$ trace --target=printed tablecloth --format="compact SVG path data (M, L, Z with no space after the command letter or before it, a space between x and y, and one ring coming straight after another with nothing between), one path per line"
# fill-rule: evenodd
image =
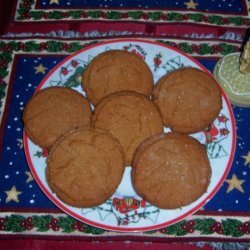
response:
M118 0L99 0L91 1L69 0L12 0L0 2L2 24L0 30L0 34L13 33L39 33L43 35L53 31L56 35L61 30L61 35L68 31L73 31L79 36L86 36L129 35L165 35L177 37L201 37L239 39L243 39L246 31L250 27L249 8L249 0L209 0L205 1L201 0L177 0L171 1L157 0L149 0L145 1L141 0L130 1Z
M236 121L237 131L237 142L235 156L231 169L225 181L216 195L199 211L178 223L155 231L136 233L132 232L124 233L113 232L93 227L78 221L60 211L42 192L33 178L25 158L23 143L23 127L21 119L23 109L27 101L43 78L49 73L51 69L68 55L101 40L61 39L46 39L40 38L18 39L2 38L0 42L0 94L1 102L0 159L0 238L21 238L30 237L42 239L72 239L105 241L116 240L131 240L153 242L234 242L245 244L250 241L250 130L249 122L250 118L250 109L232 106ZM242 44L238 42L223 42L219 40L169 39L160 38L156 41L176 47L195 58L211 71L219 59L225 55L239 50ZM37 157L45 157L47 152L37 152Z

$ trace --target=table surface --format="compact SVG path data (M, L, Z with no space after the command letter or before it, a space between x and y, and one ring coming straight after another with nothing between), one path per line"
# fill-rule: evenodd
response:
M227 1L219 0L203 1L199 0L169 1L129 1L115 0L111 1L43 0L18 0L0 4L1 21L5 24L0 30L0 99L0 117L1 121L0 136L0 239L23 239L42 240L46 239L61 240L83 240L89 242L95 241L106 243L110 241L118 242L135 241L139 244L145 242L152 242L156 244L167 243L192 243L189 247L206 242L213 246L229 246L236 243L240 247L246 246L250 241L250 128L250 109L232 106L236 122L237 136L235 157L230 171L225 181L216 195L199 211L174 225L150 232L132 233L119 233L100 229L78 222L62 212L44 195L33 178L25 158L22 135L23 127L21 118L23 108L37 86L55 65L74 52L95 43L124 37L146 39L163 43L173 46L192 56L212 72L217 61L224 56L231 53L240 51L250 23L249 12L249 2L245 0L233 0ZM9 11L12 15L7 15L4 9ZM45 157L41 151L39 157Z

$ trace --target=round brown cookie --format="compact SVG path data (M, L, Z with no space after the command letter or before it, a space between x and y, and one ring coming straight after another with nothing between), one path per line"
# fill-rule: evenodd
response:
M140 93L145 95L150 96L153 88L153 78L152 73L147 65L144 60L132 53L120 50L112 50L100 54L95 58L91 61L83 75L82 82L82 87L86 90L89 100L95 105L104 97L112 93L122 91L132 91Z
M139 145L136 149L133 156L131 165L134 166L136 165L138 160L140 157L141 153L143 153L146 148L152 145L160 139L161 139L166 136L165 135L165 134L161 132L162 133L156 134L147 138L139 144Z
M220 88L214 79L208 74L198 69L189 67L176 70L162 77L157 83L153 91L153 100L160 108L163 118L165 126L170 127L174 132L189 133L195 133L203 130L212 123L219 113L222 107L222 98Z
M33 95L26 105L23 114L24 129L31 140L36 144L42 147L49 149L54 142L64 133L72 129L83 126L90 125L91 113L89 102L79 93L71 89L64 87L50 87L42 90Z
M145 139L157 133L163 132L163 123L161 115L156 105L145 96L141 94L126 91L112 94L101 100L95 110L92 121L93 126L107 130L118 139L122 146L125 154L125 164L130 165L135 150L140 143Z
M106 131L92 128L81 128L67 133L57 141L51 148L47 162L46 176L47 176L48 183L54 193L65 203L77 207L93 207L101 204L111 197L116 190L122 179L124 168L124 155L120 144L117 139L116 139Z
M165 134L153 136L140 145L135 154L132 166L132 179L135 189L138 194L149 202L158 207L164 209L175 209L192 203L205 193L210 182L211 174L211 170L210 163L207 156L205 146L201 144L195 139L189 136L172 132Z

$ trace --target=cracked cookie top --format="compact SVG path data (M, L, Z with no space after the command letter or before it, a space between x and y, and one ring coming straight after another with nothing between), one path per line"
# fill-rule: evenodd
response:
M66 132L72 129L75 129L82 126L86 126L90 125L91 116L91 112L88 100L82 95L76 91L65 87L49 87L38 92L33 95L26 105L23 114L24 130L33 142L41 147L49 149L56 140Z
M195 133L203 130L212 123L219 113L222 107L222 98L220 89L217 83L212 76L196 68L187 67L173 71L160 79L155 86L153 92L153 100L158 106L162 114L165 126L170 127L173 131L183 133Z
M201 144L195 139L189 136L173 132L165 134L158 134L149 138L142 143L135 152L132 164L132 179L135 189L138 194L149 202L158 207L164 209L175 209L192 203L205 193L210 182L211 174L211 169L209 160L207 156L205 146Z
M125 91L112 94L102 100L97 106L93 116L92 123L94 127L105 129L118 139L122 146L125 154L125 165L131 165L131 161L135 150L140 143L145 139L155 134L163 132L163 123L161 115L156 105L145 96L134 92Z
M121 50L110 50L112 51L107 51L100 54L91 61L84 73L82 79L82 85L87 94L88 98L95 107L99 101L104 97L112 93L123 91L132 91L146 95L150 97L153 86L153 76L151 70L143 59L132 53Z
M76 207L93 207L101 204L111 197L121 182L124 170L124 155L120 143L110 134L106 131L87 127L68 132L55 143L51 148L47 162L46 175L48 183L52 190L63 202Z

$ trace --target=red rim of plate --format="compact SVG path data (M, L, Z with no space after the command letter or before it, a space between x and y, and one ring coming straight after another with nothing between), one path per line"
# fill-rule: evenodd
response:
M93 226L108 230L122 232L134 232L155 230L164 227L168 226L177 222L192 214L204 205L205 205L208 200L212 198L219 189L228 174L231 167L234 156L235 149L236 143L236 129L234 117L232 109L228 99L226 95L219 85L224 99L227 105L229 111L232 124L232 148L227 166L225 170L223 175L215 187L208 196L192 209L178 217L169 221L158 224L157 225L141 227L135 227L131 228L127 227L109 226L94 222L79 215L73 212L66 207L63 202L57 200L53 195L44 185L41 181L33 165L28 147L28 138L24 130L23 132L24 148L26 157L28 164L35 179L39 186L49 199L58 207L63 211L76 219ZM107 44L125 42L136 42L156 45L173 50L178 53L187 58L193 62L197 65L205 72L212 76L212 74L200 63L190 56L177 49L167 45L152 41L148 40L138 39L115 39L117 40L101 42L80 50L73 54L67 57L50 71L48 74L41 82L38 86L35 92L39 91L50 76L63 64L67 61L79 54L88 50Z

